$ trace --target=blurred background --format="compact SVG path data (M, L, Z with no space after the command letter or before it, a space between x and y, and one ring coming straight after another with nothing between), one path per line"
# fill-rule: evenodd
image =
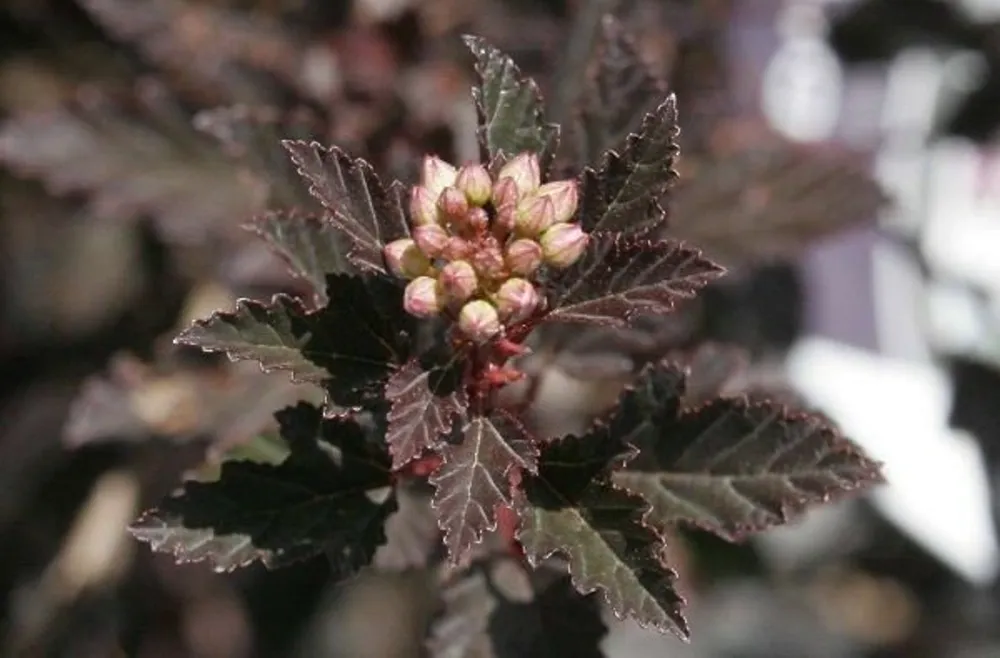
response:
M228 574L152 552L125 532L126 524L193 472L205 476L227 458L277 459L269 435L272 410L316 393L225 361L176 349L169 341L180 327L239 298L303 289L243 223L271 208L308 203L277 141L302 135L342 146L400 180L413 181L421 154L431 151L460 162L475 155L471 62L458 36L469 31L488 37L540 80L555 117L572 115L574 64L604 12L614 9L649 65L679 94L682 156L671 229L726 263L733 273L694 308L684 309L671 337L646 347L646 359L678 346L731 344L744 349L750 367L732 389L786 396L822 409L885 465L890 484L868 496L814 511L799 523L736 546L685 530L671 543L691 607L693 642L688 646L605 616L604 652L610 657L745 658L983 658L1000 656L1000 590L996 525L1000 516L1000 36L998 0L181 0L3 0L0 18L0 656L187 658L418 656L441 600L433 578L410 557L383 557L384 572L336 587L322 558L272 572L256 564ZM571 427L600 393L598 367L580 368L579 359L552 379L553 415L536 422ZM879 183L891 202L883 204L864 174ZM555 657L538 648L505 654Z

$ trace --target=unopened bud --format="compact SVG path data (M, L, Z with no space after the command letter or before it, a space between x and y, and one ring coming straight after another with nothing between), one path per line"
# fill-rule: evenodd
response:
M504 282L498 290L495 296L496 305L501 318L511 323L519 322L527 318L535 311L539 304L540 298L536 288L527 280L520 278L512 278Z
M515 223L516 230L523 235L531 237L536 237L551 226L554 222L554 206L552 200L547 197L532 197L524 201L516 210Z
M468 209L466 214L464 224L473 234L481 233L487 229L489 222L489 217L485 209L481 207L475 206Z
M442 305L442 301L439 293L437 280L427 276L420 276L411 281L404 290L404 309L412 315L423 318L432 317L440 312Z
M515 229L516 211L516 206L508 204L498 207L496 212L495 225L502 233L507 234L511 233Z
M589 242L589 237L576 223L570 224L562 223L554 225L543 233L540 240L543 252L544 261L549 265L558 268L566 268L578 260Z
M412 239L404 238L392 242L386 245L383 251L386 263L391 272L398 277L409 279L425 274L430 266L430 262L426 256Z
M458 236L452 236L446 242L441 253L443 258L450 261L455 260L464 259L470 256L474 250L472 245L466 240Z
M528 276L535 272L542 263L543 257L541 245L534 240L523 238L512 241L506 248L505 260L510 272L523 276Z
M516 205L519 199L519 195L516 183L512 178L500 178L493 188L492 193L493 205L498 208L509 205Z
M455 186L465 194L470 204L480 206L490 200L492 191L492 180L487 170L481 165L470 165L461 168L457 175Z
M442 268L438 278L441 289L448 302L463 303L474 295L478 288L478 278L473 266L463 260L457 260L449 263Z
M474 300L465 304L460 311L458 319L458 326L461 332L469 339L477 343L484 343L501 332L501 326L498 311L492 304L483 300Z
M437 224L428 224L415 227L412 234L415 242L419 248L427 257L434 258L440 256L450 237L447 231L441 226Z
M439 214L436 205L436 199L427 188L418 185L413 187L411 191L410 202L410 211L412 224L415 226L429 225L438 223L439 219Z
M429 155L424 158L422 165L422 184L428 191L432 199L437 199L441 193L446 187L454 185L457 175L456 169L450 164L435 156Z
M490 237L471 253L471 263L480 276L487 279L499 279L505 277L508 273L503 253L498 241Z
M454 219L463 218L469 208L469 203L464 193L454 186L445 187L438 199L438 209L448 217Z
M552 200L554 208L554 223L560 223L567 222L572 219L577 209L578 201L578 191L576 181L572 180L564 180L547 183L540 187L536 193L540 197L547 197Z
M540 186L541 182L539 161L537 155L526 152L518 155L502 167L497 178L512 178L521 197L533 192Z

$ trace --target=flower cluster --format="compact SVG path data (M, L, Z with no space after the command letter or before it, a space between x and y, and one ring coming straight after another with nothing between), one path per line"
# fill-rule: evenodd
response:
M567 180L541 184L539 162L536 154L522 153L503 166L494 180L484 166L476 164L457 168L431 155L424 159L421 184L413 187L409 204L413 237L394 241L385 247L386 264L395 275L410 280L404 294L404 309L417 317L431 317L445 312L454 318L461 333L470 340L481 344L500 334L504 328L530 318L544 302L535 282L541 267L566 268L579 259L589 239L577 223L569 223L576 211L578 190L575 181Z

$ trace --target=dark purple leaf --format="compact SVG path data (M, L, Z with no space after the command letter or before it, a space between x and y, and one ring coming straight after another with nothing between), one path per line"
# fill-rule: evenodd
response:
M348 247L343 233L332 223L321 217L293 210L268 212L254 219L252 229L272 247L285 261L293 274L306 280L312 288L317 306L322 306L328 303L326 295L326 278L329 274L348 273L350 266L345 259Z
M384 245L396 239L406 237L409 233L402 200L402 186L397 182L384 186L368 162L353 158L335 146L327 149L315 142L288 140L283 142L300 173L310 183L310 192L330 213L329 220L344 232L351 247L350 260L361 269L387 274L382 251Z
M645 506L639 497L614 488L605 477L612 460L621 457L623 446L619 441L608 441L609 436L593 433L582 437L569 437L546 445L540 458L538 475L526 478L523 491L517 494L516 506L521 522L519 539L530 562L534 565L555 554L561 554L568 560L572 581L578 591L587 594L600 589L611 608L619 618L632 618L642 626L672 632L685 639L689 633L681 611L683 600L674 589L675 573L663 564L663 539L641 521Z
M348 406L358 405L381 393L381 388L393 370L406 360L409 348L409 337L413 335L414 319L401 308L401 291L395 282L378 277L354 277L343 275L330 275L327 288L328 306L308 313L293 299L279 294L268 304L240 299L235 312L217 312L207 319L197 321L175 339L176 343L200 347L209 352L225 352L232 360L256 360L265 371L278 370L290 371L294 381L324 384L334 404Z
M510 504L510 478L514 470L531 473L536 472L537 449L518 421L504 413L498 412L491 416L473 416L455 433L454 442L440 450L443 462L429 479L436 489L432 502L437 513L440 526L445 533L445 543L452 563L459 563L472 546L481 540L484 532L496 528L496 506Z
M666 218L660 202L677 177L674 167L679 154L677 139L679 133L675 97L671 94L652 112L646 114L637 133L630 134L620 149L607 151L599 168L586 168L581 177L580 215L582 226L588 232L620 232L632 235L644 233L663 224Z
M659 365L645 370L636 388L626 393L614 422L630 443L640 450L639 456L613 475L613 483L643 497L652 506L645 520L659 528L686 522L731 540L786 521L812 504L828 500L881 481L880 467L820 416L793 413L773 403L752 404L743 399L718 399L693 410L681 411L676 397L665 392L677 389L677 370Z
M671 361L684 367L688 372L682 406L693 407L709 401L727 392L727 387L748 367L748 357L743 350L732 346L710 342L700 344L695 348L680 353L676 352L667 356Z
M455 358L444 364L428 363L413 359L392 375L387 383L385 397L391 402L386 437L395 470L401 468L424 452L437 446L445 435L451 432L455 418L463 416L468 406L468 397L461 380L463 364Z
M601 36L597 48L593 84L586 86L575 134L578 142L576 148L582 165L589 164L600 166L600 158L607 150L624 145L629 134L638 129L645 114L653 109L665 94L664 85L652 75L648 67L637 54L632 38L613 15L604 15L601 26Z
M370 439L358 422L344 418L324 419L320 410L304 402L276 413L283 436L292 452L277 466L245 461L224 462L219 479L211 482L188 481L180 493L167 498L155 509L144 515L132 528L137 537L150 542L154 549L171 551L182 561L208 559L221 568L231 568L257 558L274 567L324 551L333 558L334 572L343 577L368 564L377 547L385 540L383 524L396 505L390 489L391 480L388 459L379 443Z
M559 136L559 126L545 122L542 100L536 83L523 75L514 61L479 37L467 36L463 40L476 58L476 68L481 84L473 90L477 110L479 127L478 132L483 161L512 156L525 151L539 154L543 172L547 170L555 151Z
M722 268L702 256L701 252L676 241L651 241L640 238L624 238L611 234L593 235L584 254L574 265L553 275L550 284L548 321L574 322L621 326L627 326L634 316L642 314L663 314L672 311L677 301L693 297L696 292L724 272Z

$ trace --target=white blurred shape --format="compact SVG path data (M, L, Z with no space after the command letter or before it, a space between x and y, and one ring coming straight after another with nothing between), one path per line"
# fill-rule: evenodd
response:
M950 385L944 373L932 366L889 359L823 339L808 338L795 345L788 358L789 377L799 390L840 424L845 433L866 449L872 457L884 462L888 484L874 490L873 501L887 518L951 569L974 584L986 584L994 578L1000 566L1000 551L990 512L988 486L979 447L965 434L946 427L947 412L950 401Z
M836 128L840 113L843 90L843 74L837 58L820 38L796 36L786 41L773 56L763 75L761 97L764 114L775 129L792 139L803 141L821 140L830 137Z

